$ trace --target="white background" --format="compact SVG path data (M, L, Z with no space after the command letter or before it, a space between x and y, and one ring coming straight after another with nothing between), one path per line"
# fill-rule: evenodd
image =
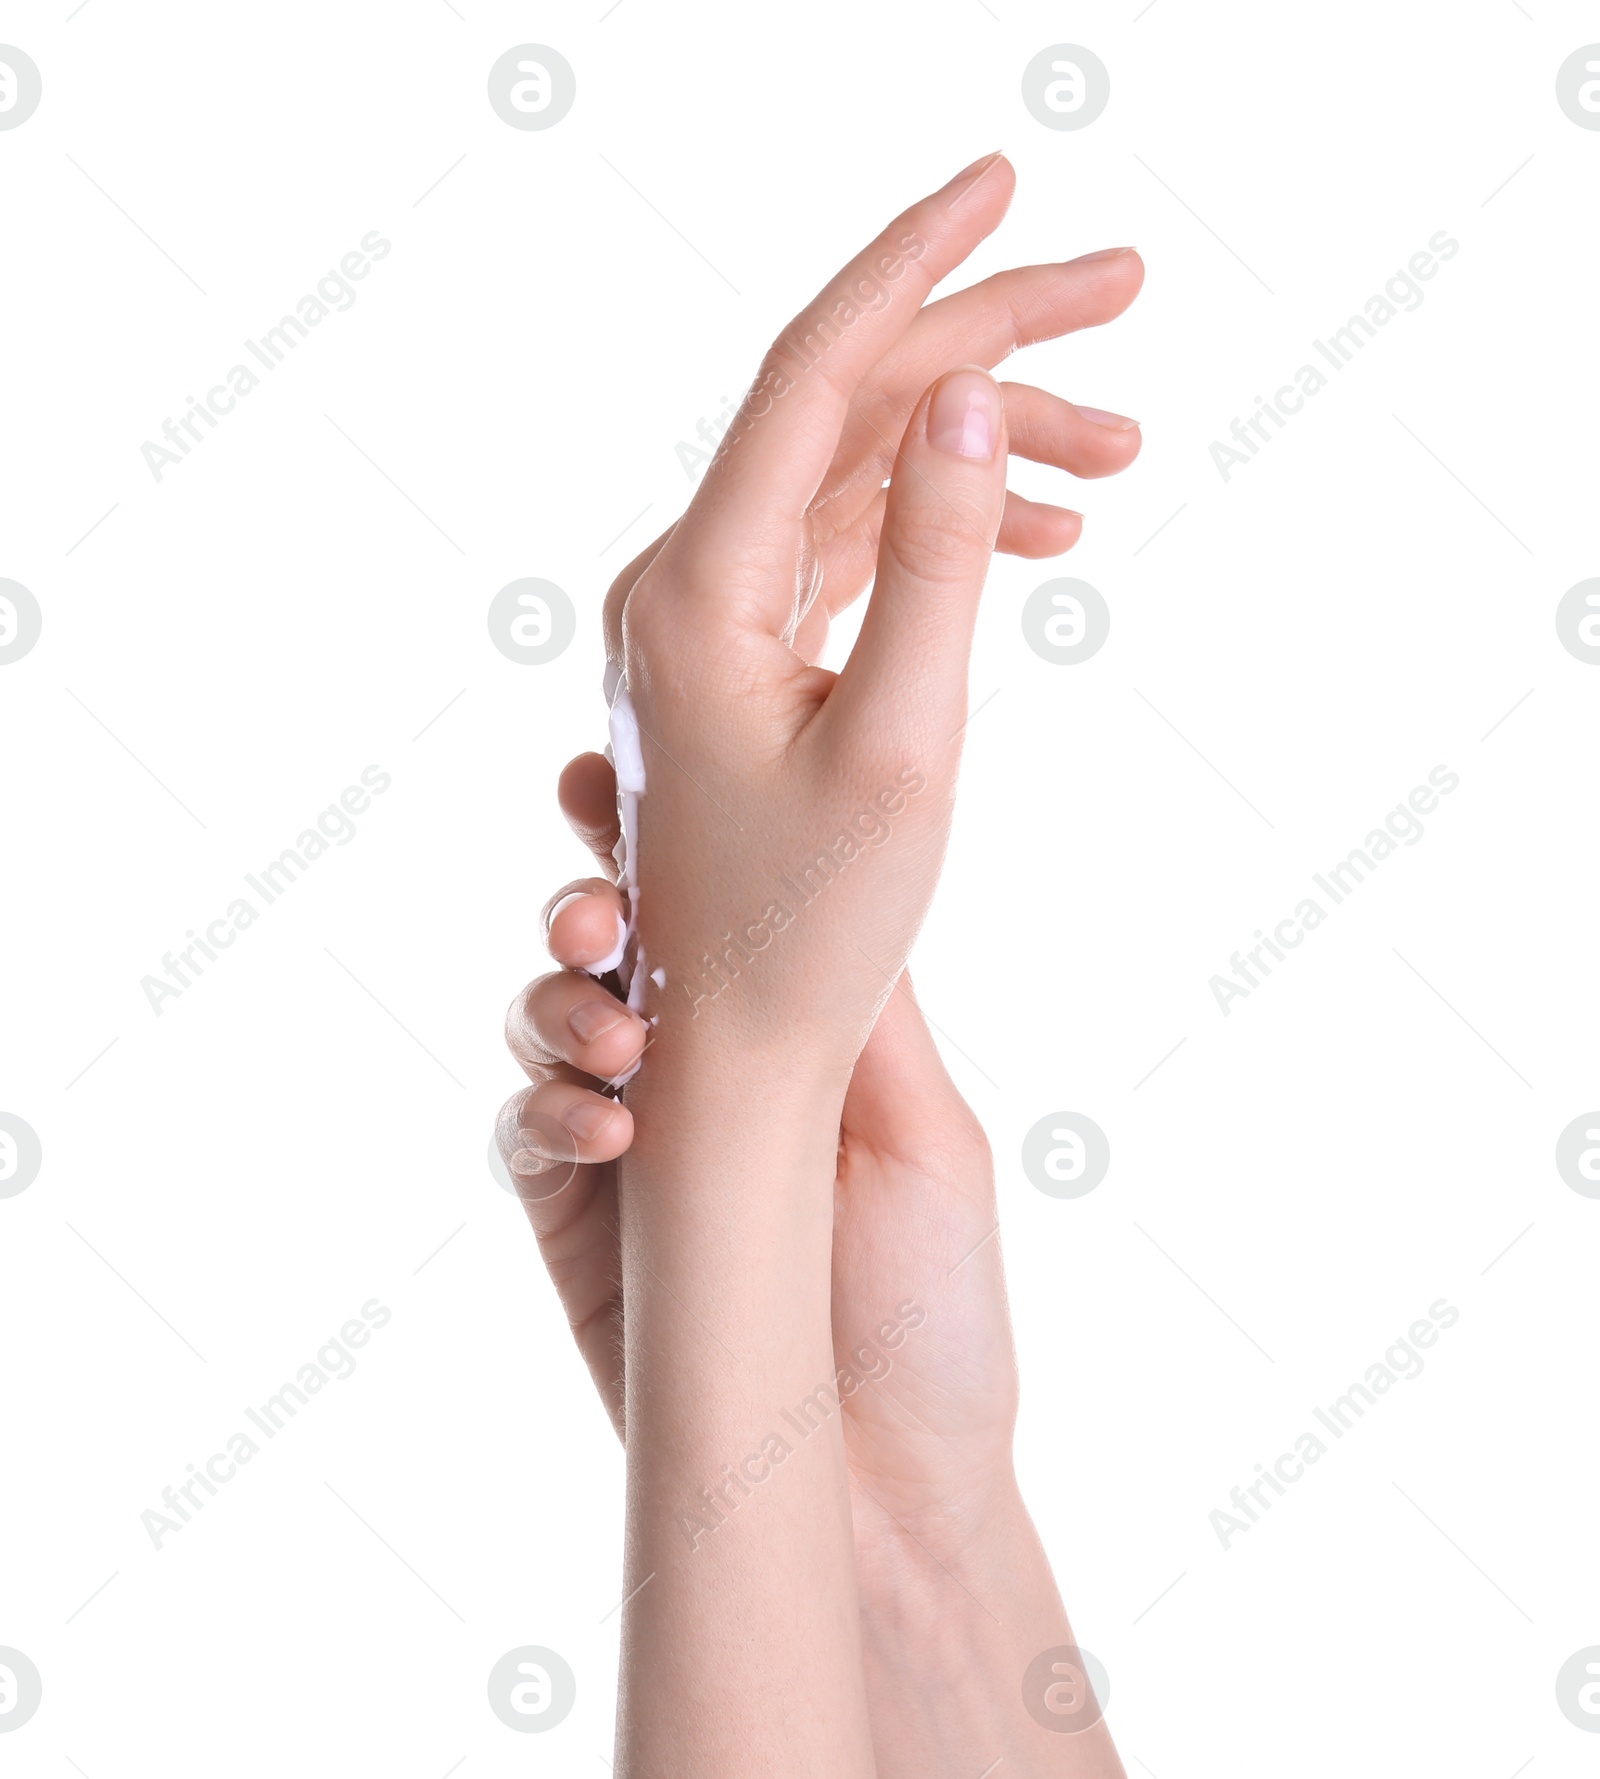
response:
M0 1633L44 1674L44 1706L2 1749L16 1775L319 1771L595 1775L610 1752L622 1466L521 1216L483 1159L492 1112L518 1081L498 1031L505 1003L542 965L538 905L585 861L552 806L556 767L602 737L597 615L606 580L687 498L675 445L740 391L778 325L900 206L996 146L1020 172L1012 216L959 277L1133 241L1149 263L1145 295L1115 327L1032 351L1014 372L1144 422L1144 455L1119 481L1084 485L1023 465L1014 485L1087 511L1085 541L1064 566L997 562L977 640L963 800L946 880L916 959L920 994L994 1143L1024 1383L1019 1464L1080 1636L1111 1672L1110 1717L1131 1773L1581 1775L1600 1752L1555 1706L1557 1667L1600 1635L1594 1476L1599 1209L1556 1174L1556 1136L1597 1102L1593 920L1597 671L1559 647L1555 602L1595 566L1595 180L1600 143L1556 106L1556 68L1600 32L1600 9L1560 0L1290 5L949 0L830 8L423 0L255 6L0 4L0 36L40 64L44 103L0 144L5 369L0 570L38 598L43 640L0 676L6 903L0 1103L41 1135L40 1177L0 1208L5 1520ZM394 248L336 314L158 485L138 450L373 228ZM1225 1553L1207 1519L1441 1296L1461 1317L1407 1381ZM1207 982L1442 763L1461 786L1277 974L1223 1018ZM374 1296L394 1312L349 1379L330 1386L159 1553L139 1520ZM1461 252L1284 433L1225 484L1207 450L1442 228ZM331 853L157 1018L139 983L373 763L394 782ZM490 1664L524 1642L557 1648L578 1673L577 1709L549 1736L516 1737L486 1707ZM517 667L489 645L487 601L524 574L558 581L579 606L578 641L551 666ZM1084 576L1112 607L1110 643L1083 667L1050 667L1026 648L1017 613L1043 578ZM577 105L549 132L511 130L485 101L489 64L524 42L553 44L577 70ZM1088 44L1111 70L1111 104L1089 129L1053 133L1021 104L1022 67L1059 41ZM1069 1108L1108 1132L1110 1175L1084 1200L1047 1199L1021 1173L1022 1133Z

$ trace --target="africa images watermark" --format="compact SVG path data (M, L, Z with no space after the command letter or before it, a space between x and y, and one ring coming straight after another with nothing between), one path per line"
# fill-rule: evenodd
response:
M315 1352L314 1358L299 1367L294 1380L285 1382L258 1407L246 1407L242 1413L263 1442L272 1440L329 1382L345 1382L358 1366L351 1349L361 1349L392 1319L392 1311L377 1299L371 1299ZM242 1428L227 1439L224 1450L215 1452L200 1467L190 1463L186 1480L163 1490L160 1509L146 1509L140 1520L158 1553L164 1548L162 1540L185 1529L210 1498L219 1495L219 1485L229 1482L263 1449L251 1432Z
M699 1017L702 1003L716 999L781 934L797 923L801 913L867 851L885 845L893 833L892 820L904 812L909 799L927 787L924 775L909 766L897 774L895 785L882 788L864 806L845 820L837 836L780 879L781 893L789 900L771 899L758 918L723 931L717 952L707 951L700 960L701 986L697 989L686 982L678 984L690 1001L691 1017Z
M804 317L788 327L772 349L768 364L739 405L725 400L722 411L714 418L701 417L695 429L699 445L680 439L673 448L687 479L697 483L719 448L734 448L745 431L772 410L773 405L795 387L800 377L812 372L838 340L867 314L880 310L891 300L891 286L903 276L908 264L923 257L928 243L912 229L901 235L893 250L882 252L873 260L870 271L858 275L824 313L806 326ZM794 369L786 368L784 360L794 361Z
M1459 775L1442 764L1429 772L1428 786L1417 786L1358 847L1324 873L1313 874L1313 881L1334 907L1343 902L1384 861L1396 852L1398 844L1417 845L1426 831L1420 818L1438 807L1440 795L1449 795L1460 785ZM1265 977L1274 973L1265 953L1283 963L1288 951L1299 947L1306 935L1324 922L1329 912L1315 897L1307 896L1298 903L1293 914L1277 923L1270 937L1261 929L1256 929L1257 946L1246 953L1236 951L1230 960L1233 979L1214 974L1208 982L1223 1017L1230 1016L1232 1000L1244 998L1261 985L1251 967Z
M1368 1366L1361 1381L1352 1382L1344 1393L1327 1406L1310 1411L1320 1427L1339 1441L1400 1381L1416 1381L1426 1365L1418 1349L1427 1350L1437 1343L1440 1333L1459 1322L1459 1311L1442 1297L1387 1348L1381 1359ZM1257 1463L1255 1480L1230 1492L1229 1503L1236 1512L1215 1508L1208 1518L1226 1553L1235 1537L1254 1528L1278 1499L1331 1449L1318 1431L1308 1429L1295 1439L1293 1452L1283 1452L1270 1467Z
M674 451L687 479L692 483L697 483L710 463L716 448L728 430L738 411L738 402L725 396L721 410L714 416L701 416L694 427L699 445L680 438L674 445Z
M347 311L356 301L355 283L367 277L373 264L387 257L392 244L376 230L368 230L356 248L343 256L337 270L330 268L317 283L315 290L300 299L293 314L286 314L258 340L246 339L245 350L267 374L274 370L329 313ZM167 468L181 463L205 436L200 427L215 431L220 419L235 410L239 398L255 391L263 375L240 361L225 372L225 379L208 390L203 401L187 395L187 408L177 421L167 416L161 428L162 443L145 439L139 449L156 482L160 482Z
M1440 266L1459 253L1459 243L1442 228L1431 235L1426 248L1410 256L1406 270L1397 270L1386 282L1382 291L1368 299L1362 313L1354 314L1325 341L1318 339L1311 344L1321 359L1335 373L1343 370L1383 328L1401 312L1413 313L1426 299L1421 284L1437 276ZM1294 381L1281 386L1270 399L1256 395L1256 411L1245 420L1235 417L1229 430L1233 444L1213 439L1208 451L1224 482L1228 482L1234 469L1247 464L1274 435L1267 423L1281 433L1289 420L1304 410L1307 399L1326 389L1331 377L1316 365L1306 362L1294 374Z
M828 1423L836 1410L870 1383L881 1382L892 1370L893 1362L883 1349L896 1350L904 1344L907 1334L923 1326L927 1312L912 1299L900 1304L893 1317L878 1324L875 1341L863 1338L851 1349L849 1364L838 1367L831 1382L821 1384L792 1408L780 1408L774 1417L784 1425L767 1433L757 1447L736 1464L723 1464L719 1481L699 1490L697 1498L673 1517L692 1551L699 1548L701 1538L719 1529L817 1430Z
M390 774L371 764L360 773L360 784L346 787L338 800L319 813L314 826L301 832L294 847L288 847L257 873L245 873L245 882L261 901L260 909L248 896L236 896L221 916L207 924L203 935L189 928L188 945L165 953L161 961L164 977L145 975L140 984L153 1013L160 1018L165 1000L179 998L205 971L196 953L213 962L291 885L332 846L347 846L359 830L352 818L369 810L372 798L385 792L393 783Z

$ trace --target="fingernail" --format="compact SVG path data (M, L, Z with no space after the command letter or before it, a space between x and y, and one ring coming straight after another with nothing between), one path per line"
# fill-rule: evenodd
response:
M616 928L612 949L604 955L582 958L573 953L572 961L581 963L594 975L599 976L617 968L625 955L628 936L627 924L619 911L614 911Z
M574 903L581 901L585 898L585 893L581 891L573 891L564 896L550 908L546 921L546 931L548 935L560 913Z
M1066 263L1073 264L1093 263L1110 260L1134 253L1136 249L1130 246L1103 249L1079 256Z
M1115 431L1124 431L1136 429L1140 423L1133 419L1108 411L1076 403L1078 413L1096 425Z
M590 1100L579 1100L570 1104L561 1114L562 1123L580 1141L595 1141L611 1120L616 1108Z
M982 371L959 371L944 378L934 392L928 413L927 434L930 444L939 451L969 459L986 460L993 458L998 437L1001 409L1000 391L991 378Z
M573 1006L567 1015L569 1027L582 1043L592 1043L626 1019L628 1015L613 1001L591 1000Z
M995 151L985 156L981 157L952 178L944 189L948 190L967 181L975 179L1002 158L1002 151Z

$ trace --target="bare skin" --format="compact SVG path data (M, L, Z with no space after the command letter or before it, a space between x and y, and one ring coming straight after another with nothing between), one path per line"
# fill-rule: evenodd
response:
M1023 385L996 386L983 370L1019 343L1111 319L1136 295L1143 269L1128 252L1009 273L922 308L926 293L1001 219L1013 176L996 157L910 210L783 335L685 519L624 572L607 603L608 649L625 664L644 734L650 788L641 811L642 943L668 981L638 1019L583 970L613 950L620 898L604 877L553 897L550 948L564 970L530 985L510 1011L507 1040L533 1083L501 1112L500 1136L584 1355L630 1453L629 1575L619 1772L954 1773L1122 1774L1103 1722L1058 1735L1023 1708L1022 1674L1040 1651L1074 1642L1011 1470L1016 1387L986 1140L941 1066L902 969L938 872L953 793L971 617L992 547L1042 557L1077 540L1077 515L1020 501L1004 488L1011 449L1087 476L1115 472L1138 451L1137 429ZM603 758L583 755L562 774L562 808L605 867L615 838L614 782ZM866 810L874 835L790 922L771 916L795 870ZM858 648L839 677L813 667L830 616L858 595L877 568ZM763 1436L826 1381L834 1411L785 1435L786 1459L761 1458ZM829 336L819 326L869 274L889 293ZM644 1067L622 1101L600 1089L644 1051Z

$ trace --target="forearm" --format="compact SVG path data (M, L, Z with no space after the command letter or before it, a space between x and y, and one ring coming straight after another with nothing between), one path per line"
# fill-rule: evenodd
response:
M850 1779L873 1774L863 1681L849 1499L838 1416L806 1406L835 1377L828 1307L838 1107L829 1089L775 1088L753 1118L750 1079L720 1091L706 1082L731 1080L726 1066L673 1081L671 1061L664 1063L631 1094L639 1135L621 1174L627 1394L627 1558L618 1767L623 1779L780 1773Z
M864 1660L880 1779L972 1779L991 1770L1007 1779L1126 1779L1100 1708L1082 1682L1074 1636L1035 1528L1009 1471L984 1495L922 1522L904 1513L893 1519L874 1501L857 1499Z

